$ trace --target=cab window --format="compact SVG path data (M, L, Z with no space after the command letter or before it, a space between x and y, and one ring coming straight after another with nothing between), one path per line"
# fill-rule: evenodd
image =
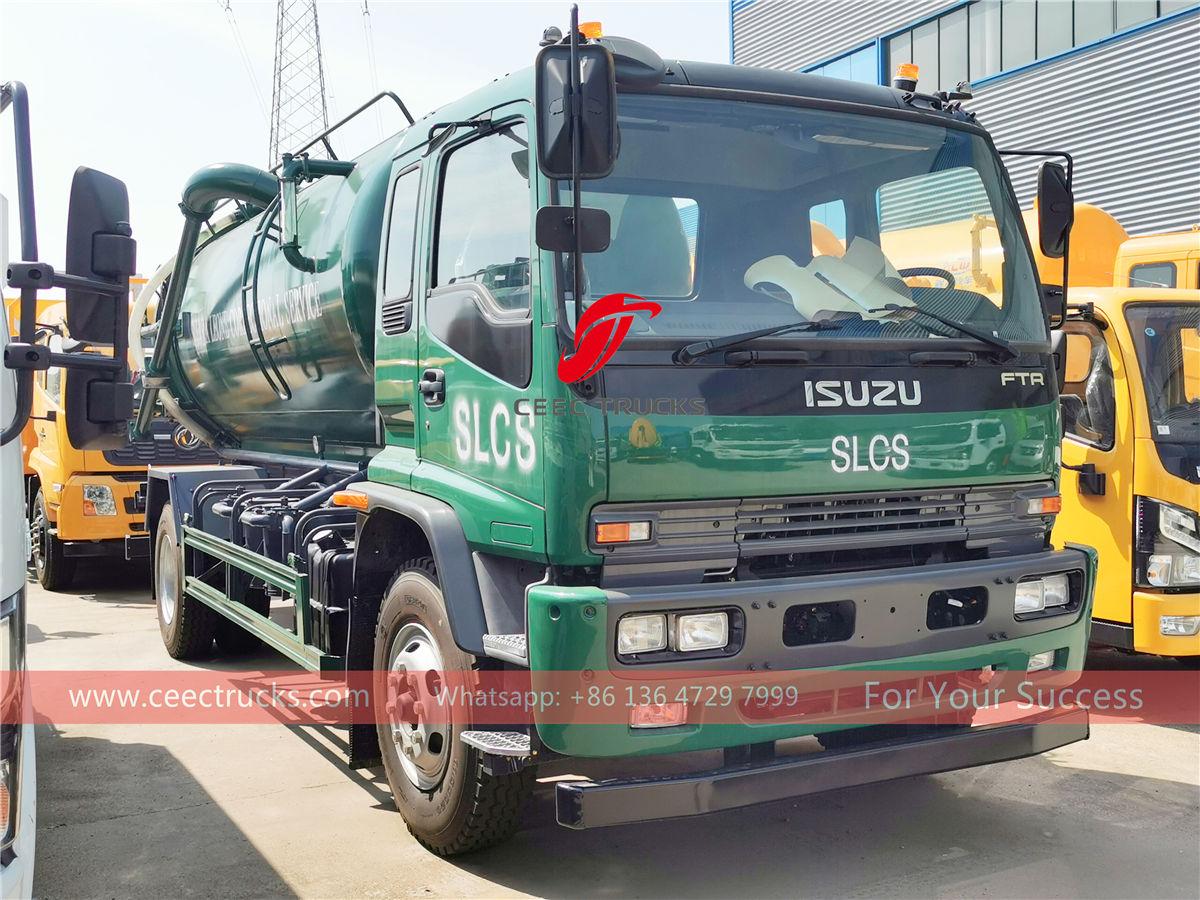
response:
M519 387L528 385L532 370L531 275L530 269L532 202L529 179L530 163L525 124L517 121L487 135L450 149L442 167L435 241L435 282L425 301L425 319L430 333L466 360L495 377Z
M1115 413L1116 397L1110 354L1102 336L1093 325L1081 323L1071 323L1065 326L1066 358L1065 384L1061 398L1065 434L1075 440L1104 449L1111 449L1115 440Z
M1172 288L1176 287L1176 265L1172 262L1157 262L1133 265L1130 270L1129 287L1149 287Z

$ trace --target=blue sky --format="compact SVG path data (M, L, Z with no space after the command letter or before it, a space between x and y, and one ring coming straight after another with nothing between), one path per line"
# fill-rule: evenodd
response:
M174 250L182 220L176 208L182 183L196 169L213 162L267 163L268 125L221 0L179 2L56 2L52 0L0 0L0 81L22 80L30 92L41 257L52 264L62 264L68 192L72 173L81 164L107 171L128 183L141 272L148 274ZM568 2L369 2L380 89L396 91L417 117L504 73L530 65L545 25L567 25ZM728 62L730 9L726 0L678 2L581 2L581 19L602 21L606 31L642 40L666 57ZM350 111L372 93L360 2L318 2L331 119ZM270 103L275 0L230 0L260 93ZM11 259L19 250L16 227L10 115L0 118L0 192L10 197Z

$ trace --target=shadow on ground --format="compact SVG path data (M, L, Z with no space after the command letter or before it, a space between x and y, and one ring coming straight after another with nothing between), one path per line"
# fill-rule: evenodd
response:
M92 737L68 737L46 726L37 727L38 825L34 890L39 898L81 897L80 885L88 886L82 897L165 898L189 896L294 897L292 890L209 795L167 749L152 744L116 742Z

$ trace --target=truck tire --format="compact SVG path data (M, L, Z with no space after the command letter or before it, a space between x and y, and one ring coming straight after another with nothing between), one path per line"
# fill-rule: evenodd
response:
M486 848L507 840L519 825L521 814L532 789L532 772L528 768L512 774L491 775L484 768L481 754L457 737L468 723L425 723L411 707L411 700L428 695L428 684L413 684L405 678L404 671L464 671L478 668L478 659L455 646L433 560L425 556L405 563L390 583L381 606L375 636L374 670L389 676L376 694L375 713L381 754L394 801L411 834L422 846L441 856L453 856ZM397 703L397 693L410 701Z
M215 627L216 647L222 655L233 656L245 655L260 650L264 645L259 638L226 617L218 615ZM268 615L270 606L270 597L261 589L249 589L243 604L262 615Z
M32 547L32 556L35 573L40 585L47 590L60 591L68 588L73 578L75 569L75 560L67 557L65 545L53 534L43 493L39 487L33 505L33 514L30 524L30 535Z
M211 655L218 614L196 599L185 596L182 552L179 547L174 516L170 504L163 507L158 523L154 547L153 566L153 585L161 636L169 655L174 659L183 660L205 657Z

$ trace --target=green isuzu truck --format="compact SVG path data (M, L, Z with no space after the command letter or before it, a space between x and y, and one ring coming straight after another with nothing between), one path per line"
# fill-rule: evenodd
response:
M628 757L724 749L721 768L556 784L558 821L578 828L708 812L837 787L1027 756L1088 737L1087 712L1066 709L1024 724L912 728L881 741L873 728L834 731L800 717L711 719L702 704L633 706L605 723L541 715L511 727L432 719L408 675L442 670L621 677L796 673L848 669L974 671L1080 670L1089 631L1095 555L1049 544L1058 502L1058 407L1050 325L1062 315L1061 295L1040 285L1013 191L992 140L955 95L725 65L669 61L631 40L548 30L533 68L507 76L422 119L352 161L336 158L336 127L268 172L237 164L201 169L182 192L185 226L144 379L146 416L157 398L225 461L208 469L151 467L147 503L159 624L169 654L182 660L261 641L313 672L389 672L376 720L351 726L352 760L381 757L398 807L422 844L444 855L490 846L511 834L540 763L560 757ZM986 225L975 238L1003 276L987 293L942 267L894 268L885 252L889 232L976 216ZM1042 248L1061 253L1070 180L1049 162L1041 174ZM817 733L826 750L793 757L774 752L777 741ZM228 200L234 212L203 242L200 230Z

